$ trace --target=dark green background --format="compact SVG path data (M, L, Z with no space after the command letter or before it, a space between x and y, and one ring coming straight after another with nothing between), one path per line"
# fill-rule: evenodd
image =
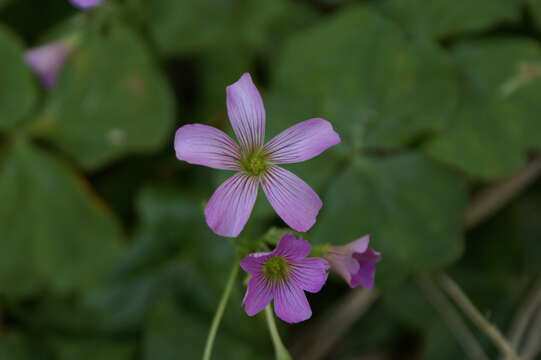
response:
M488 221L466 233L463 218L471 198L479 189L515 173L541 145L541 0L303 0L106 0L103 6L83 14L64 0L0 0L0 360L46 359L143 360L198 359L234 253L232 243L213 234L204 223L203 206L227 173L177 162L172 146L174 130L184 123L205 123L230 131L225 109L225 87L249 71L263 95L267 111L267 138L300 121L314 117L328 118L342 137L342 143L309 162L288 166L317 190L325 203L316 225L305 237L315 243L343 244L370 232L373 236L372 246L383 254L375 284L383 295L331 352L328 359L354 359L374 353L405 359L443 360L465 358L458 343L428 303L413 277L418 273L447 270L491 320L505 330L541 268L541 183L534 184ZM217 340L215 359L272 359L272 349L262 316L248 318L239 306L245 288L239 280ZM23 50L75 33L79 34L77 45L53 90L45 91L23 61ZM283 226L263 197L259 198L250 228L242 234L242 241L252 241L272 225ZM349 291L343 281L333 276L320 294L309 296L316 318ZM287 344L294 345L297 333L310 332L310 323L280 327ZM488 354L495 355L495 349L486 343Z

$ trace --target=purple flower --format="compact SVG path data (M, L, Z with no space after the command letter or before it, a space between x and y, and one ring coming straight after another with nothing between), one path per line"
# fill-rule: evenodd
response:
M304 291L315 293L319 292L327 280L329 265L327 261L321 258L306 258L311 250L311 246L305 239L295 237L290 233L283 236L273 251L268 253L256 253L243 258L240 262L242 269L251 275L243 302L244 309L250 317L262 311L274 298L274 309L277 316L284 321L290 323L296 323L306 320L311 317L312 312Z
M330 147L340 142L340 138L328 121L320 118L311 119L297 124L284 131L265 144L265 111L261 97L249 74L245 73L237 82L227 87L227 105L229 118L240 145L236 144L230 137L220 130L206 125L196 124L186 125L177 130L174 145L177 158L192 163L218 169L239 171L217 189L206 206L205 213L207 223L216 234L235 238L243 229L252 211L260 184L275 211L292 228L303 233L311 228L322 205L320 198L304 181L277 164L302 162L318 155Z
M331 246L328 250L325 257L331 265L331 269L343 277L351 288L361 285L368 289L372 289L374 284L376 265L381 259L381 255L368 246L371 236L367 235L344 246Z
M26 61L32 69L40 78L45 86L45 87L49 88L53 87L56 82L58 72L60 71L70 51L67 41L57 41L43 46L30 49L31 50L26 51L25 56Z
M104 1L102 0L70 0L70 1L74 6L79 8L82 9L89 9L99 5Z

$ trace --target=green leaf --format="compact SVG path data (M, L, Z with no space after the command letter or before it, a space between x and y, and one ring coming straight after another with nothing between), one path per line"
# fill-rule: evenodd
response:
M0 58L0 82L2 85L0 88L0 131L10 129L23 120L28 115L36 100L36 89L35 84L28 66L24 60L22 45L6 28L0 26L0 52L2 55Z
M133 31L119 25L113 25L108 34L88 33L82 37L81 42L63 72L60 81L51 93L45 111L35 125L35 131L53 142L87 168L94 168L129 153L155 151L168 139L174 116L174 107L171 90L140 39Z
M417 0L382 0L375 3L384 13L404 26L414 35L427 36L436 38L468 32L480 30L503 23L518 20L521 12L522 0L478 0L474 1L462 0L451 1L445 0L433 0L429 1Z
M250 49L263 49L269 46L269 40L276 33L279 37L285 29L295 28L297 24L308 23L314 16L308 7L283 0L268 1L264 0L245 1L241 0L228 1L218 0L208 0L204 1L194 0L176 1L157 0L150 2L145 2L142 7L150 32L161 51L166 54L180 55L230 47L225 52L233 51L243 53ZM221 65L232 66L227 61Z
M41 347L39 344L34 343L27 337L22 334L22 333L10 331L8 335L4 333L0 336L0 359L13 360L52 360L53 358L49 352Z
M427 150L430 155L439 160L460 168L473 175L486 180L500 178L519 167L524 162L524 152L530 148L541 148L541 142L537 135L541 130L541 123L538 115L541 111L541 104L538 100L538 95L541 90L541 54L539 46L531 40L519 39L495 39L466 42L454 49L455 58L464 76L463 98L451 124L447 130L428 144Z
M151 360L177 360L180 354L187 359L196 359L202 356L207 333L210 326L210 317L206 321L193 312L180 308L170 300L163 300L156 305L149 316L149 320L144 344L143 359ZM254 344L237 337L230 333L222 326L217 335L214 351L215 356L224 360L270 359L269 351L258 351ZM229 307L238 306L230 303Z
M330 242L345 243L352 241L368 233L373 235L371 246L382 253L382 260L378 266L379 278L395 280L415 271L440 268L454 262L461 254L463 246L463 215L466 204L466 185L463 179L442 166L417 153L407 153L384 159L363 159L346 170L330 187L324 201L325 206L315 227L315 240L320 243Z
M130 360L134 358L136 348L133 344L122 342L115 342L107 340L95 339L63 339L56 341L55 345L58 358L58 360Z
M283 112L277 118L285 122L271 125L285 128L288 121L319 116L324 117L331 121L346 142L374 148L394 148L406 145L428 132L439 131L444 127L457 100L457 83L454 71L445 53L430 42L413 40L407 36L396 26L369 8L353 7L328 18L316 27L294 35L287 44L273 75L273 94L280 97L276 103Z
M0 169L0 230L1 236L0 286L2 294L21 295L33 293L47 287L61 292L65 292L84 288L94 283L110 265L119 248L119 243L122 237L118 224L102 203L94 197L88 188L77 175L56 159L21 140L19 140L10 146Z

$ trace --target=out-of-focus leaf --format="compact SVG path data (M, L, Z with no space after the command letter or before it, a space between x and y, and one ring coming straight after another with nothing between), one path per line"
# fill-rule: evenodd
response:
M63 339L56 342L55 346L58 360L129 360L134 358L135 350L135 346L132 344L124 342L116 342L105 340L87 339L81 340Z
M449 1L445 0L433 0L429 1L417 0L384 0L374 2L375 5L381 8L383 12L404 26L415 35L428 36L436 38L472 31L478 31L501 23L514 21L519 18L523 0L478 0L474 1L464 0Z
M144 360L177 360L180 353L186 359L195 359L202 356L206 337L210 324L210 317L206 321L191 311L184 311L171 301L165 300L156 304L150 315L144 345ZM221 359L227 360L270 359L271 357L255 347L250 342L236 337L222 328L217 337L214 352ZM230 304L231 307L237 304Z
M29 112L34 104L36 99L36 88L30 71L28 66L25 62L21 45L14 36L5 27L0 27L0 67L0 131L14 127L19 122L29 115Z
M35 125L36 131L43 136L53 141L85 167L91 169L128 153L153 151L163 144L167 138L171 129L174 115L174 109L171 90L162 75L155 66L145 47L135 33L128 29L119 25L114 25L108 34L88 33L81 38L81 42L63 72L60 81L51 93L45 110Z
M13 360L52 360L53 358L50 352L39 344L33 342L27 337L22 334L24 333L10 331L9 333L0 335L0 359Z
M410 327L428 329L433 323L435 318L439 316L425 294L414 277L412 277L384 289L383 290L383 298L386 308L402 323Z
M284 0L267 1L263 0L248 1L238 0L192 0L178 1L156 0L151 2L146 2L142 7L153 37L161 51L167 54L184 54L205 51L215 48L222 49L227 45L232 50L241 52L251 49L261 49L267 45L272 32L279 32L303 21L304 18L311 18L312 14L307 7Z
M468 358L457 341L456 338L443 321L435 321L431 328L424 333L426 335L423 346L421 359L426 360L451 360Z
M110 265L117 252L121 238L120 228L107 209L91 193L85 184L69 169L53 157L31 146L23 140L18 140L10 146L4 160L0 165L0 228L0 246L2 250L0 257L0 293L12 295L21 295L42 290L47 287L63 292L84 288L94 283Z
M395 148L408 144L423 134L441 130L447 122L450 111L454 109L457 98L457 85L455 73L445 53L430 42L411 40L397 26L369 8L353 7L342 11L313 28L293 36L280 59L273 77L273 94L280 97L276 103L282 111L271 126L285 127L286 121L320 116L330 120L347 143L354 143L375 148Z
M466 185L464 180L453 172L417 153L408 153L385 159L375 160L367 158L352 166L333 183L325 197L325 206L315 228L315 241L320 242L347 243L367 233L373 234L371 246L382 253L383 259L378 266L379 278L387 280L400 278L414 271L443 267L458 259L463 248L463 214L466 204Z
M460 45L454 50L455 57L462 71L464 79L463 99L448 129L427 146L428 153L435 158L460 168L471 174L488 180L502 177L523 163L523 152L529 148L541 146L541 142L536 134L541 133L541 121L539 117L541 110L541 104L538 100L541 89L541 54L539 46L533 41L521 39L497 39L468 42Z
M539 0L526 0L529 5L530 10L532 14L538 28L541 28L541 1Z

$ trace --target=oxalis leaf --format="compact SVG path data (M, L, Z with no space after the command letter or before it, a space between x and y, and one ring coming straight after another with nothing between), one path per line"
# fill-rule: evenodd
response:
M437 38L472 31L478 31L499 24L516 20L520 17L520 13L523 0L478 0L474 1L462 0L453 1L443 0L433 0L429 1L417 0L384 0L375 2L375 6L381 8L384 13L403 25L414 35L427 36Z
M34 127L39 134L53 142L87 168L94 168L128 153L153 151L163 144L172 128L174 109L171 90L153 62L146 48L136 34L127 28L119 25L113 25L108 34L88 33L81 37L80 43L63 72L59 82L50 95L44 113L38 118Z
M13 35L2 26L0 26L0 52L2 55L0 58L0 83L2 84L0 88L0 131L13 128L17 124L25 118L29 113L36 100L36 87L29 69L25 62L21 45Z
M373 148L397 148L412 142L425 133L441 130L449 119L449 113L454 109L457 98L457 83L455 74L446 54L430 42L413 40L405 35L401 29L368 7L353 7L338 13L317 26L292 37L280 58L273 77L273 93L280 98L273 101L279 109L271 126L271 131L282 128L293 119L305 119L317 116L326 118L332 122L347 144L359 144Z
M466 183L460 176L420 154L412 152L385 159L364 159L358 164L352 165L333 183L325 196L324 207L314 231L315 242L347 243L366 234L373 234L371 246L382 253L383 259L377 267L383 280L395 280L403 277L412 272L443 267L457 260L461 254L463 246L463 215L466 204ZM344 217L344 210L350 215Z
M524 154L527 150L541 147L541 141L538 135L541 130L539 93L541 89L541 52L537 43L526 39L503 39L471 41L459 45L452 51L463 74L463 96L453 121L447 130L428 144L427 150L430 155L437 159L462 169L472 175L488 180L502 177L520 166L525 160Z
M119 226L107 209L94 197L80 179L68 168L56 159L22 140L18 140L9 147L0 166L0 236L1 259L0 264L0 293L10 295L26 295L48 288L62 292L66 292L84 288L94 283L110 265L119 248L121 233Z

